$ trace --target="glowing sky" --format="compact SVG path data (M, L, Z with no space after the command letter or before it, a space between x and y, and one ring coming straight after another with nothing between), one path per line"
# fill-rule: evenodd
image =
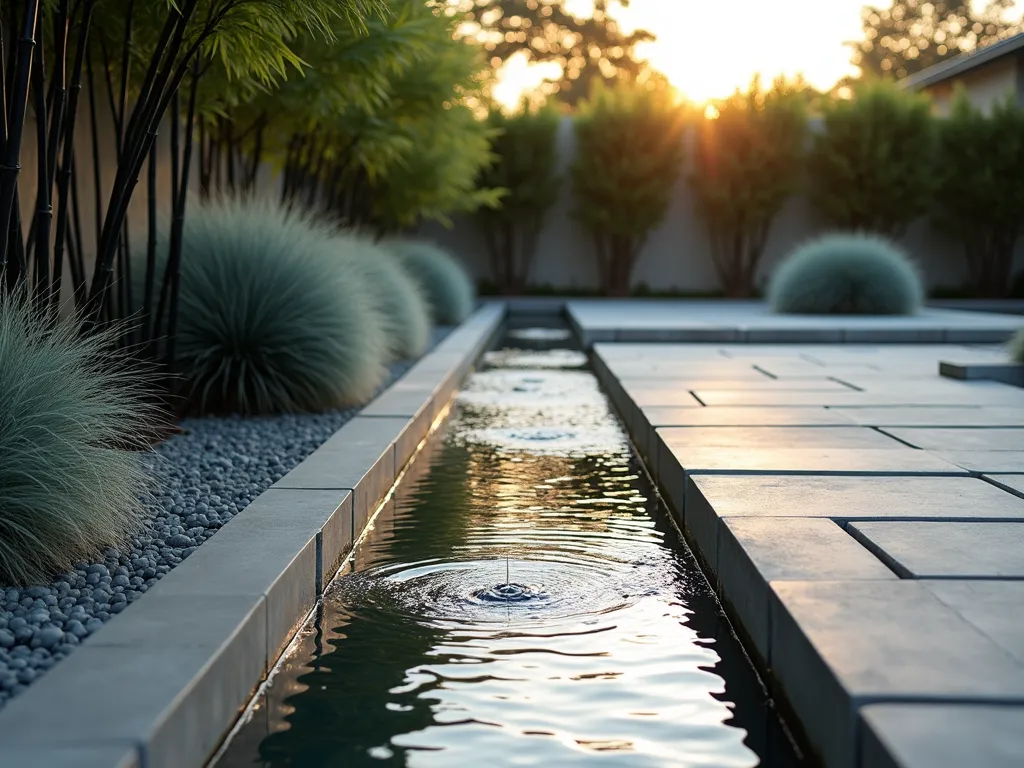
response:
M780 74L791 76L801 73L815 88L828 89L845 75L857 72L850 64L850 49L843 44L862 36L860 13L863 5L888 6L887 0L866 3L862 0L632 0L629 8L612 11L625 29L644 28L656 34L657 40L640 48L638 52L667 76L684 97L698 102L727 96L738 87L745 87L756 72L767 81ZM501 100L514 102L521 89L536 85L550 68L526 66L525 61L511 61L497 93ZM586 16L592 7L592 0L567 0L569 9Z

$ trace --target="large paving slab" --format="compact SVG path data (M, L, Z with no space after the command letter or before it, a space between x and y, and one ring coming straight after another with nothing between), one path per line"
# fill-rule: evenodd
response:
M1024 764L1024 740L1021 735L1024 724L1024 707L946 704L876 704L861 708L862 734L860 768L1018 768Z
M790 517L824 517L841 522L879 520L1024 521L1024 500L977 478L958 477L778 476L694 475L686 485L684 525L706 560L717 554L720 521L736 518L776 519Z
M795 389L775 391L755 390L719 390L703 387L692 388L694 395L707 406L804 406L817 405L830 407L915 406L991 406L1024 407L1024 389L998 384L979 390L979 383L952 383L951 387L936 387L930 383L926 386L916 387L909 383L894 382L886 386L873 386L870 390L858 391L845 386L829 391L800 391ZM649 396L646 405L672 405L672 402L653 402ZM856 385L856 378L850 377L849 382Z
M668 427L834 427L849 426L854 423L843 411L821 407L764 408L734 407L699 408L663 406L647 406L640 409L648 426L655 428Z
M738 617L745 633L762 659L767 662L769 650L770 616L770 583L780 581L896 579L896 575L834 522L824 518L730 518L722 522L717 552L707 559L717 579L718 591Z
M833 406L837 413L858 424L883 428L890 427L1024 427L1024 408L972 406L940 407L923 406L917 407L851 407Z
M1000 646L1024 665L1024 613L1021 609L1024 604L1024 581L960 580L921 581L931 593Z
M1024 523L895 521L851 522L848 529L855 537L904 578L1024 579Z
M886 428L885 432L914 447L931 450L983 451L1024 450L1024 428L959 428L923 427L921 428Z
M1019 496L1024 497L1024 474L1002 474L990 476L983 475L984 479L1001 488L1009 492Z
M1024 474L1024 450L944 450L940 451L931 451L931 454L972 472L986 474Z
M707 447L722 447L756 449L770 449L799 447L806 449L829 448L911 450L902 443L875 430L858 426L848 425L836 427L822 426L815 427L775 426L665 427L657 430L664 444L672 449Z
M828 316L789 316L773 314L763 302L672 300L573 300L566 305L569 321L585 344L606 341L637 342L760 342L764 343L867 342L955 342L959 343L1002 342L1023 325L1020 316L926 308L916 315L904 317Z
M861 704L891 701L1006 703L1024 704L1024 666L928 591L920 582L905 580L867 580L834 582L776 582L771 585L777 603L770 640L770 668L813 745L829 768L856 768L858 710Z
M842 392L851 391L852 387L829 378L790 380L775 379L764 377L758 380L717 378L713 379L700 379L687 376L678 376L670 380L645 377L619 377L623 388L636 398L639 405L668 405L672 403L659 403L658 399L676 392L696 390L760 392L766 393L785 392Z
M688 480L697 475L818 475L931 476L968 474L965 470L926 452L909 449L904 446L890 449L810 448L735 448L674 446L666 442L658 429L656 479L674 509L683 511L684 495Z

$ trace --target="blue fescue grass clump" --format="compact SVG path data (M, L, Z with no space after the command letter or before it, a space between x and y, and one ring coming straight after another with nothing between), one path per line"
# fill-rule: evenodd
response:
M247 414L315 412L367 402L385 378L387 353L381 315L359 274L345 268L338 256L337 232L307 212L266 201L225 198L190 207L183 233L180 312L176 348L193 410L202 413L234 413Z
M390 243L390 247L426 295L434 321L439 324L450 325L461 323L472 313L475 303L475 287L466 269L454 258L439 247L425 242L410 240L400 240Z
M108 547L123 543L141 528L143 509L140 497L148 484L140 453L157 427L158 413L146 403L147 375L131 361L112 352L114 333L79 335L77 318L46 319L29 301L0 293L0 582L31 583L47 579Z
M352 233L342 233L337 236L338 250L344 268L358 274L363 281L381 316L389 358L393 360L406 360L421 355L428 345L432 329L431 312L422 288L403 267L394 254L368 239Z
M1013 362L1020 364L1024 364L1024 328L1017 331L1008 343L1008 350L1010 358Z
M925 293L917 268L903 252L888 240L877 236L850 234L837 234L823 237L805 244L794 251L779 265L771 279L768 291L769 302L774 311L787 314L829 314L908 315L919 311Z

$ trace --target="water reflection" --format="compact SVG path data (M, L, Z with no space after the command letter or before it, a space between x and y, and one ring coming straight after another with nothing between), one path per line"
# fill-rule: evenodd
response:
M722 655L743 662L697 569L657 507L592 375L555 365L492 370L475 373L458 399L455 416L444 438L432 442L376 521L350 572L331 586L317 625L305 631L298 652L283 668L249 724L240 730L219 764L281 766L435 765L439 766L524 765L730 766L797 764L749 669L736 663L735 675L725 670ZM512 349L491 364L520 354Z

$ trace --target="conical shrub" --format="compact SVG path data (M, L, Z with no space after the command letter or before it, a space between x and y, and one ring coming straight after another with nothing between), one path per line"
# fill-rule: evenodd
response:
M454 325L462 322L472 313L475 303L475 290L473 282L467 271L456 259L440 248L425 242L410 240L399 240L389 243L389 248L397 255L408 272L420 286L427 298L433 319L437 324Z
M121 544L140 529L144 515L140 497L147 485L140 450L156 430L159 413L146 402L147 375L129 360L112 352L115 331L80 336L76 318L44 319L28 301L0 293L0 581L26 583L41 581L99 553L104 547Z
M884 238L869 235L837 234L823 237L800 246L783 260L772 277L768 289L769 302L775 312L790 314L837 314L904 315L916 313L923 302L924 291L917 268L901 250Z

